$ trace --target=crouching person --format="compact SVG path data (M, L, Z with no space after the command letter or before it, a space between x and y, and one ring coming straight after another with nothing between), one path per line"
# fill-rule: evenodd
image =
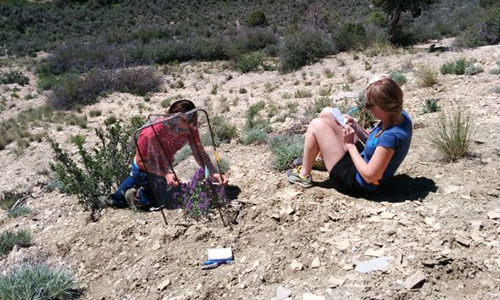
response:
M197 113L193 102L186 100L180 100L173 103L167 111L168 116L164 122L157 122L153 125L143 129L138 137L136 153L131 165L131 173L112 196L113 205L119 207L133 206L145 209L157 204L149 178L161 177L165 179L168 189L179 186L179 182L171 168L176 153L188 143L197 162L203 168L207 167L212 176L212 180L221 184L227 184L227 177L223 174L218 174L202 144L197 126ZM170 118L178 113L178 117Z

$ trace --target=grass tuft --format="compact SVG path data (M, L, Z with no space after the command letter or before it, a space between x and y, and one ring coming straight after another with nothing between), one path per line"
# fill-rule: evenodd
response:
M15 268L5 275L0 277L0 299L10 299L14 300L29 299L51 300L60 299L68 299L74 296L74 289L76 285L76 280L64 270L54 270L43 264L32 264L26 263Z
M471 145L471 137L473 128L471 116L462 109L456 112L449 118L443 112L438 120L437 125L430 129L428 139L431 143L431 145L447 158L453 161L455 161L467 153Z
M15 233L11 231L7 231L0 235L0 256L9 253L14 247L16 245L20 247L28 247L31 243L31 236L29 232L22 230ZM3 298L0 297L0 299L5 299Z
M438 104L438 99L432 98L424 100L422 112L424 114L428 113L432 113L436 112L440 110L440 108Z
M433 85L437 84L438 80L437 78L438 76L438 72L429 67L425 66L421 66L416 73L416 75L418 79L421 86L426 87L432 87Z
M272 138L269 143L269 146L274 156L273 166L276 170L281 171L287 170L295 158L303 155L304 145L304 137L301 135L279 135Z
M30 214L32 211L32 209L28 207L24 206L22 206L8 211L8 217L11 218L15 218L19 216L26 215Z

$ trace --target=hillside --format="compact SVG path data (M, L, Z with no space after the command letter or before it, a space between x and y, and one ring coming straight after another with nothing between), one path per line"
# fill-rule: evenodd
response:
M388 75L394 70L402 70L407 82L403 87L406 109L413 118L414 135L410 151L389 188L380 190L370 198L353 198L321 186L305 189L287 184L285 173L274 170L272 153L266 144L243 145L236 140L220 146L220 154L230 162L229 181L241 191L226 210L235 220L232 231L217 219L196 221L184 218L182 210L165 210L169 226L165 225L159 213L110 208L103 209L98 222L89 222L88 215L77 202L75 197L42 188L52 180L49 167L53 154L47 141L33 142L21 152L13 142L0 152L2 191L33 192L24 205L32 208L32 214L10 219L4 211L0 213L1 231L24 229L32 233L32 246L16 249L0 258L0 274L23 261L44 261L53 266L63 266L76 276L82 299L272 299L284 288L290 291L292 299L307 299L307 292L330 299L498 299L500 295L500 249L499 212L500 126L499 78L500 46L488 46L456 52L426 53L427 44L408 50L381 49L374 57L367 52L341 53L287 74L265 70L243 74L227 68L225 62L193 62L176 65L164 77L164 86L146 102L143 97L117 92L100 98L98 103L84 107L75 115L87 117L86 128L46 121L31 125L30 132L46 132L74 154L77 148L68 141L75 134L87 136L87 146L95 142L93 128L101 127L106 118L113 115L126 119L138 114L144 118L152 112L161 112L163 99L180 95L208 110L211 116L220 114L241 132L248 107L262 100L266 103L264 115L275 105L283 118L271 123L273 134L286 132L307 122L306 110L319 96L321 90L331 90L328 96L332 101L347 90L362 91L367 84L367 74ZM442 111L450 114L461 107L471 114L474 126L473 143L469 155L450 164L428 142L429 129L435 126L441 113L422 114L424 99L437 99ZM37 93L35 72L29 63L18 60L0 70L20 70L31 79L28 85L6 84L0 86L5 98L0 116L3 122L30 108L42 107L47 98L47 92ZM417 76L418 69L425 65L437 70L445 63L460 59L473 60L485 70L477 75L439 75L437 84L432 87L420 87ZM206 272L200 269L208 248L233 247L235 262ZM363 262L379 256L391 257L387 270L361 273L354 269ZM408 290L406 279L420 270L426 278L423 286ZM320 183L326 178L326 174L314 171L313 176ZM184 83L182 87L168 84L180 80ZM102 115L90 116L90 111L100 111Z

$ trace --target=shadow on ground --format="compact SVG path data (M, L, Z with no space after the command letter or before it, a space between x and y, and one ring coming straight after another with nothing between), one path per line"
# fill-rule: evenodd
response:
M425 177L411 177L405 174L400 174L393 177L376 191L371 193L356 195L349 195L358 198L362 198L367 200L380 202L382 201L395 202L393 203L408 201L415 201L424 199L429 193L433 193L437 191L437 186L433 180ZM329 179L325 181L316 183L316 186L327 188L333 188L332 181Z

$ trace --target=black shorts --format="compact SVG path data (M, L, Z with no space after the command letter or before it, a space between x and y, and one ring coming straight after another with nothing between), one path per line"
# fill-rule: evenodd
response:
M365 191L363 187L357 182L356 177L356 169L349 153L347 152L341 159L331 170L329 176L333 183L333 187L338 191L342 193L351 194L351 193L355 194L364 193ZM362 143L358 141L356 144L356 147L360 153L365 149Z

